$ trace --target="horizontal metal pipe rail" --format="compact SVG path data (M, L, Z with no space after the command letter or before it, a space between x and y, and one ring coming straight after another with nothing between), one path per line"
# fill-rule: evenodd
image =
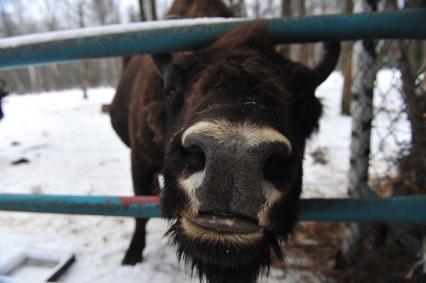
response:
M426 196L409 196L403 197L356 199L301 199L301 220L308 221L359 222L400 222L422 224L426 224ZM71 214L136 217L145 218L160 217L159 197L130 197L108 196L82 196L60 195L38 195L16 194L0 194L0 210L12 211Z
M83 59L143 53L156 53L178 51L192 49L205 45L243 22L253 21L253 19L217 19L210 19L174 20L99 27L60 31L0 39L0 68L8 68L36 64ZM349 15L330 15L293 18L267 19L263 20L268 26L274 37L276 43L295 43L325 41L335 41L369 39L426 39L426 9L417 9L392 12L370 13L364 13Z

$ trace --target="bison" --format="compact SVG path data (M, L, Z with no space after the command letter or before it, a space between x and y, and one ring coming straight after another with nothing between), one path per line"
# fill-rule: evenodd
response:
M7 91L6 90L6 81L0 78L0 120L2 120L4 116L3 110L2 107L2 99L10 93Z
M266 25L260 21L239 26L202 49L171 54L139 55L127 58L110 112L113 127L123 142L131 148L131 165L135 195L149 195L160 194L161 215L173 222L167 234L176 248L178 258L183 261L201 278L206 278L208 282L255 282L260 273L267 272L271 262L271 250L282 259L281 246L292 232L299 214L299 202L302 186L302 161L307 138L317 129L322 107L314 93L319 84L325 80L336 66L340 50L339 43L328 43L324 59L312 69L285 58L275 51L273 38ZM232 12L220 0L176 0L168 13L184 17L231 16ZM136 228L129 247L123 260L123 264L134 264L142 260L142 251L145 245L145 226L148 219L136 219Z

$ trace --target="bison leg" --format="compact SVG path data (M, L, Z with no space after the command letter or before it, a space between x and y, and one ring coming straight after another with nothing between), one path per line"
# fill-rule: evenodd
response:
M134 233L130 244L122 261L123 266L124 265L134 265L137 263L141 262L143 260L142 253L145 246L145 233L146 235L145 227L148 220L149 219L146 219L136 218L136 224Z
M133 265L143 260L142 253L145 246L145 233L146 235L145 227L148 219L142 218L136 218L135 229L130 245L126 252L124 259L122 260L122 264L127 265ZM133 151L132 154L132 174L134 190L135 195L142 195L140 196L152 195L151 182L154 174L153 171L142 165L137 158Z

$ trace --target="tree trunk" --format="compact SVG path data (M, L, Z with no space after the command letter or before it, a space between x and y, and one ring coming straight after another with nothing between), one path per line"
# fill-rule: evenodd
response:
M305 43L303 44L302 44L300 48L299 61L300 63L306 65L304 66L309 66L311 53L311 44ZM301 16L301 17L306 15L306 11L305 0L300 0L299 3L299 16Z
M35 68L33 65L27 67L30 83L30 84L32 91L36 91L39 90L38 82L37 80Z
M399 55L398 62L401 75L403 95L406 102L407 115L411 126L411 143L407 154L400 159L399 164L399 172L401 181L394 185L394 194L403 195L426 195L426 74L426 57L426 45L424 41L416 40L406 41L399 41ZM419 239L423 241L422 251L418 251L419 258L424 261L423 274L418 282L425 282L426 274L426 235L425 230L418 226L411 230L411 235L416 238L420 235ZM418 8L426 5L425 0L412 0L407 2L409 8ZM423 72L423 79L419 76Z
M254 13L256 18L260 18L261 14L260 8L260 4L259 0L255 0L254 7L253 6Z
M350 164L348 193L351 198L359 198L365 196L363 191L368 185L368 174L370 150L371 127L373 115L373 108L372 101L376 71L374 67L374 43L370 41L359 41L354 44L353 54L352 85L351 89L352 95L351 111L352 113L352 135L350 153ZM345 257L349 262L356 255L360 247L364 232L363 226L353 223L345 225L342 250ZM367 12L371 10L367 3L361 0L354 0L354 12Z
M420 78L417 74L421 72L425 73L426 59L425 60L426 50L426 45L424 41L416 40L410 41L400 41L399 48L399 57L398 61L402 82L402 88L406 102L408 119L410 123L412 132L410 149L407 156L401 158L400 165L400 173L404 180L404 182L398 186L396 193L403 194L426 194L426 86L426 75L421 82ZM426 0L411 0L407 2L407 8L419 8L426 5Z
M151 20L155 21L156 19L157 21L156 3L156 1L154 0L150 0L150 8Z
M350 115L351 90L352 74L352 56L353 42L345 42L342 44L341 63L341 68L344 79L343 91L342 95L341 106L341 114L346 115ZM353 4L352 0L346 0L345 13L348 14L352 13L353 8Z
M426 194L426 90L421 87L421 82L416 88L416 72L420 69L424 56L424 46L422 41L411 41L408 45L401 41L400 48L399 68L401 72L402 87L407 106L407 112L412 131L411 144L408 155L401 159L400 169L400 173L404 180L403 184L395 188L397 194Z
M290 17L292 13L291 12L291 0L282 0L282 6L281 13L282 17ZM290 58L290 53L291 45L287 44L283 45L282 46L280 51L286 58Z
M143 22L147 20L144 6L143 0L138 0L139 4L140 20Z
M234 13L235 17L246 17L245 5L245 1L243 0L229 0L229 5Z
M282 0L282 4L281 8L282 6L281 12L282 16L287 17L291 16L291 0Z
M87 91L88 83L88 68L87 63L86 61L82 61L80 65L80 83L83 94L83 99L88 99ZM85 26L84 21L84 6L83 8L84 3L80 2L78 6L79 24L82 29Z
M247 17L247 13L245 1L243 0L239 0L240 13L240 17Z

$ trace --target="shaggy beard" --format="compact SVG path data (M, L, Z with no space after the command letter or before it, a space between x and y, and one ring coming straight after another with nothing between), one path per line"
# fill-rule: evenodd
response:
M197 274L201 281L205 278L208 283L254 283L260 274L268 274L272 259L271 248L279 259L283 259L280 242L287 239L280 239L272 233L265 230L263 235L260 240L252 244L243 245L236 243L223 243L212 240L205 240L190 238L183 230L179 219L171 227L166 234L171 237L171 245L176 248L179 261L184 263L184 265L190 268L192 274Z

